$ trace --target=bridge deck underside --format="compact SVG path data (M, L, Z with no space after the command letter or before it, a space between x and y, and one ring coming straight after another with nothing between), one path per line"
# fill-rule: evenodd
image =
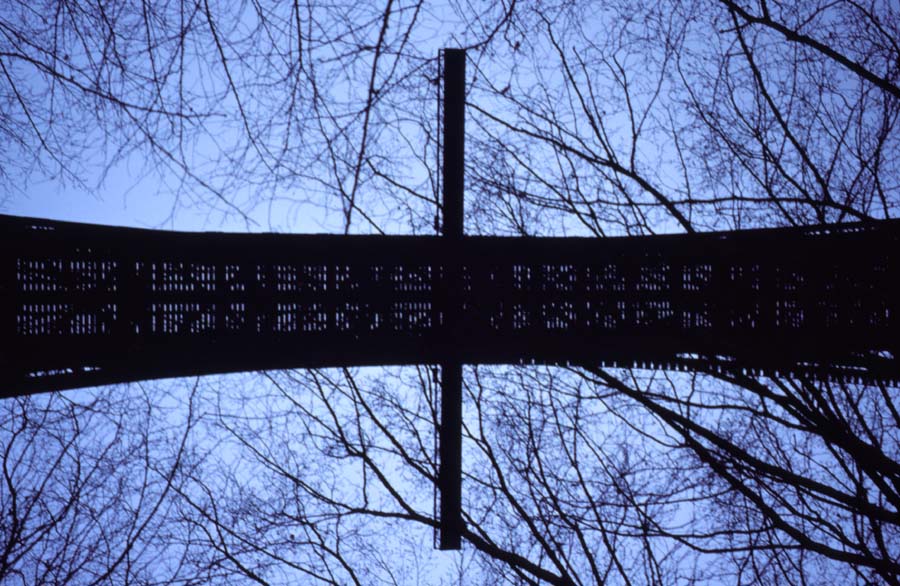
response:
M609 239L468 237L454 245L436 237L196 234L115 228L6 217L0 219L3 232L2 327L4 395L144 379L265 369L394 364L437 363L452 355L467 363L587 363L596 365L680 368L714 360L734 368L831 378L894 380L898 379L898 224L894 222L801 230L772 230ZM457 323L444 323L448 304L462 306ZM446 274L462 274L461 282L448 282Z

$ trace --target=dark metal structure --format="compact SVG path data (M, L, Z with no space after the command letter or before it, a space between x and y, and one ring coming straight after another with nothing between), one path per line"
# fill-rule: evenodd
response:
M423 363L578 363L679 368L706 356L747 369L827 378L900 379L900 290L896 276L900 260L900 222L609 239L468 237L449 241L439 237L240 234L162 232L0 216L2 267L2 396L156 378L264 369ZM458 307L447 309L448 290L456 287Z
M440 165L442 176L442 262L436 271L438 296L433 304L440 310L440 318L436 325L441 330L444 350L441 366L441 394L439 440L439 514L438 545L440 549L460 549L463 527L461 499L462 459L462 372L463 348L466 344L463 269L464 204L465 75L466 59L464 50L444 50L441 77L443 81L442 111L438 121L442 126L442 160Z
M575 363L684 369L699 365L837 379L891 381L900 380L900 221L634 238L515 238L463 236L463 125L465 57L462 51L445 51L444 179L443 232L442 237L242 234L162 232L0 216L0 397L146 379L265 369L429 363L443 365L440 437L441 548L460 547L462 363Z

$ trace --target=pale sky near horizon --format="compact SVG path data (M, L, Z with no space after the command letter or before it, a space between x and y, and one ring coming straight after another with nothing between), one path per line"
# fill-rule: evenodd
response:
M77 161L85 170L79 177L89 185L87 190L73 183L46 176L37 165L22 173L19 184L6 192L0 186L0 214L120 226L188 231L341 233L342 214L337 210L302 203L303 198L290 189L279 188L275 193L268 191L260 197L255 197L252 185L244 187L240 193L229 191L223 194L232 202L260 202L253 205L236 204L251 217L250 223L234 214L225 215L201 204L193 207L184 204L188 197L176 202L179 187L177 173L170 169L144 169L143 147L109 169L104 181L98 187L104 162L102 152L89 153L90 158ZM210 169L216 174L225 174L228 170L210 166L211 157L204 160L204 148L229 142L221 127L213 125L199 141L190 144L192 161L198 152L203 168L191 169L215 185L208 175ZM419 33L427 39L427 45L418 47L425 55L437 53L437 48L444 45L454 46L452 27L449 21L442 18L433 23L435 30L423 28ZM219 62L215 55L209 55L213 67ZM30 71L25 65L19 73ZM403 226L392 228L404 231ZM443 26L449 29L438 32Z

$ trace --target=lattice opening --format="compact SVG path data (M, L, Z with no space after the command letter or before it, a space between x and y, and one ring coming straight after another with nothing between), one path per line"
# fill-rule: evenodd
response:
M570 302L565 301L563 302L551 302L542 304L542 325L549 330L556 330L560 331L569 329L577 326L577 314L574 304Z
M610 330L614 329L618 326L620 319L620 310L616 301L588 301L585 310L588 328L595 330Z
M778 269L778 286L780 291L785 292L796 292L801 290L804 286L806 282L806 276L794 270L784 269Z
M426 292L432 290L432 267L429 265L412 265L410 266L396 266L391 268L390 273L390 280L395 291L410 292Z
M419 332L427 330L432 327L432 307L430 302L401 302L392 304L391 309L391 318L394 331L400 331Z
M521 291L532 290L534 287L534 272L532 267L527 265L513 265L512 270L512 284L514 289Z
M275 287L276 291L283 292L295 292L300 290L300 273L297 266L291 265L284 265L280 264L271 266L274 274Z
M757 302L743 307L734 308L729 311L729 327L737 329L754 329L760 326L761 307ZM785 316L789 315L786 312Z
M328 284L328 267L324 265L305 265L300 268L301 292L326 292Z
M173 303L154 303L150 305L151 321L151 331L156 334L190 334L209 333L215 331L215 304L211 303L181 302Z
M712 321L709 303L703 302L700 306L681 311L681 319L682 327L687 330L696 329L704 329L712 327Z
M577 268L573 265L541 265L541 271L542 285L541 289L546 292L567 293L572 293L576 290L576 286L578 282Z
M590 292L624 292L627 288L627 284L625 276L619 265L611 263L607 263L586 268L587 290Z
M150 267L151 281L151 290L155 292L196 292L201 291L210 292L215 290L216 276L216 265L177 261L161 261L151 263Z
M666 300L642 300L635 302L635 325L642 327L670 327L676 323L675 316L675 312L670 301Z
M352 268L346 264L333 267L335 285L336 291L345 292L355 291L359 289L359 282L358 278L359 268Z
M276 306L276 314L274 328L275 331L281 333L290 333L297 332L300 327L300 321L299 304L295 303L278 303Z
M303 332L324 332L328 330L328 319L329 315L323 303L312 303L304 306L303 305L298 308L298 313L300 321L300 326Z
M637 290L643 292L661 292L670 290L670 268L668 264L660 264L651 266L642 266L640 269Z
M344 303L338 306L335 316L336 326L339 331L348 332L360 331L364 329L363 326L368 313L366 305L358 303Z
M230 332L238 332L244 329L247 325L246 304L244 303L229 303L226 308L225 317L225 329Z
M802 327L804 322L804 311L799 301L795 300L777 300L775 307L775 312L776 326L782 328L787 328L792 329Z
M29 336L80 336L112 333L117 316L116 304L111 303L103 304L93 309L80 307L72 303L33 303L20 305L16 314L16 331L18 335Z
M243 270L241 266L236 264L226 264L223 272L225 281L224 285L225 291L230 293L239 292L244 292L247 288L245 281L248 276Z
M16 263L16 271L17 289L22 292L112 292L117 290L118 262L110 260L72 259L47 259L17 258Z
M692 265L684 266L682 270L683 281L682 286L684 291L699 292L709 287L712 281L712 266L708 264L701 264L697 265Z

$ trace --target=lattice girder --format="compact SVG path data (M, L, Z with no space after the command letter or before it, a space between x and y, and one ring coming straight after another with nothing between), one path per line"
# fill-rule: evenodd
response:
M2 292L3 396L141 379L265 369L394 364L439 363L451 352L467 363L573 363L680 368L708 360L748 370L828 377L891 380L899 379L897 259L900 221L822 227L607 239L466 237L457 243L434 237L182 233L108 227L3 216ZM458 322L444 323L448 303L461 304ZM454 265L463 277L455 292L445 278Z

